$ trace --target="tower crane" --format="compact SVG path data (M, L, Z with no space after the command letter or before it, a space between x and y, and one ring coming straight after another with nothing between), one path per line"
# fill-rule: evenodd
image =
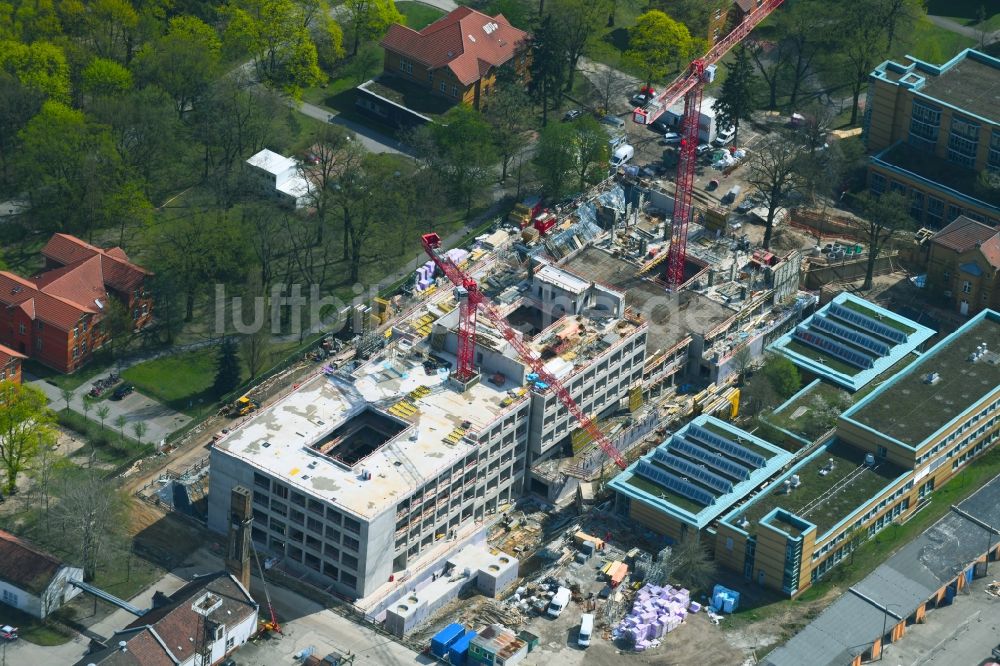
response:
M699 119L703 90L708 77L709 67L716 65L731 48L740 42L762 21L782 4L783 0L757 0L756 5L730 33L716 43L706 55L693 61L685 72L642 107L634 110L632 119L638 124L648 124L653 122L664 112L683 97L684 109L681 127L682 138L677 173L673 218L670 233L665 279L668 284L676 287L683 283L688 229L691 213L691 196L696 167L696 150L699 140Z
M486 298L479 289L476 281L465 273L447 256L439 252L441 240L438 234L430 233L422 236L422 244L427 254L455 286L455 294L459 303L459 319L457 366L455 376L459 382L467 382L475 377L474 357L477 314L480 310L539 378L553 390L561 402L605 453L615 461L619 468L625 469L627 464L623 456L588 415L577 405L566 388L546 369L543 361L521 338L520 334L509 325L503 315Z

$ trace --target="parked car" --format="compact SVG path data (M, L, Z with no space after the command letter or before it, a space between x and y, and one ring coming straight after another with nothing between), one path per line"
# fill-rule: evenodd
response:
M130 394L134 391L134 386L130 384L126 383L116 388L111 397L112 400L120 400L124 398Z
M582 111L578 109L572 109L567 111L562 118L562 122L569 122L575 120L579 118L583 115Z
M711 145L707 143L700 143L696 149L696 153L700 156L710 152L712 149Z
M735 129L732 127L719 131L715 140L715 145L721 147L727 145L732 142L735 136Z
M601 123L609 125L614 127L621 128L625 126L625 121L621 118L616 116L608 115L604 115L600 120Z
M670 131L665 133L663 141L663 145L677 145L681 143L682 138L680 134L676 132Z
M645 105L649 100L650 96L644 93L637 93L631 97L631 103L637 107L641 107Z
M671 131L672 126L673 127L669 121L663 118L659 118L649 125L650 129L658 133L665 133Z
M18 639L18 628L8 625L0 626L0 639L9 641L13 641Z

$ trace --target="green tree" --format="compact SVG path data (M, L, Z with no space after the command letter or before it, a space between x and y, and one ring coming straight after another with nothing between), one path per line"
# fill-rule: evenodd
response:
M120 160L115 151L106 127L89 122L83 113L53 101L47 101L20 133L22 148L16 160L18 175L32 205L29 215L42 228L50 230L66 230L90 237L95 226L118 220L125 213L123 200L119 198L126 183Z
M63 51L60 47L46 42L36 42L29 45L18 42L0 40L0 69L14 76L26 89L37 92L52 100L64 102L69 102L71 88L69 67Z
M860 236L867 242L867 262L865 278L861 291L870 290L873 286L874 269L878 258L889 242L900 233L914 229L915 223L909 212L909 203L905 196L895 192L889 192L877 197L867 193L861 195L860 200L863 215L852 217L851 222Z
M115 61L98 57L91 60L81 74L82 79L81 84L83 91L92 96L101 96L118 97L130 90L133 84L132 73L122 65Z
M481 114L466 105L458 105L449 110L442 118L441 123L431 124L428 128L433 150L432 159L447 183L454 201L465 204L467 214L472 209L473 196L491 180L497 159L497 151L491 139L491 128Z
M657 0L651 4L651 8L660 10L666 13L677 21L685 25L692 36L709 37L709 30L713 16L716 11L726 12L730 5L726 0Z
M210 91L212 81L219 75L221 52L221 41L213 28L194 16L178 16L170 20L166 34L145 45L138 54L136 67L143 82L156 84L172 97L178 117L182 116Z
M173 287L184 300L184 320L189 322L193 320L196 297L210 290L215 283L224 283L230 279L241 278L248 258L248 250L245 237L239 224L228 215L215 211L187 212L180 216L162 219L152 232L151 242L157 251L153 266L157 273L168 272L174 275Z
M543 128L540 133L534 160L539 178L546 196L556 199L565 194L568 190L574 163L573 146L573 131L568 123L554 123Z
M136 421L133 425L133 432L136 438L137 444L141 446L143 438L146 433L148 429L147 424L143 421Z
M119 430L120 438L120 442L124 442L124 429L127 422L127 418L123 415L118 415L115 419L115 425Z
M500 183L506 182L509 166L514 156L527 145L527 132L530 107L530 99L524 89L518 85L501 86L490 98L489 104L484 111L484 117L491 127L493 142L500 156L501 166Z
M661 11L651 10L639 16L634 27L630 28L627 55L643 70L647 85L651 85L656 80L663 79L671 68L676 66L680 60L690 55L695 45L687 28Z
M607 168L609 153L608 135L601 125L591 116L584 116L571 124L573 136L573 171L576 178L579 191L583 191L589 185L601 181L607 174Z
M43 392L33 386L16 384L10 380L0 381L0 462L3 466L5 474L3 489L5 494L12 494L16 488L17 477L29 464L41 446L49 444L55 440L55 432L53 426L56 417L47 406L47 400Z
M747 182L755 186L762 196L768 211L765 223L766 227L762 245L765 249L769 249L772 238L775 218L779 208L786 206L792 195L800 190L804 183L801 166L800 147L781 135L772 135L757 144L750 158L749 171L746 177Z
M13 169L16 153L20 143L18 134L35 114L40 110L44 97L40 92L28 88L12 74L0 68L0 189L5 192L13 184L14 176Z
M72 390L67 388L61 388L60 391L60 396L64 403L67 410L70 408L70 403L72 399L74 394Z
M110 413L110 408L107 404L102 404L97 408L96 413L100 420L101 424L101 429L104 430L105 428L105 422Z
M234 339L228 336L223 338L217 352L215 376L212 387L212 395L218 398L223 396L235 389L240 383L242 374L237 346Z
M102 315L101 325L103 329L109 336L108 344L113 358L120 368L128 349L138 339L135 330L135 324L129 311L119 300L112 298L108 302Z
M727 75L713 108L716 113L716 122L721 127L734 127L734 143L738 143L740 125L743 120L750 120L756 107L756 98L757 82L752 63L747 49L741 45L735 49L734 58L731 62L726 62Z
M289 94L297 98L303 88L318 84L325 78L318 65L318 52L306 25L306 20L301 6L290 0L238 0L224 9L228 20L224 36L227 47L234 52L250 52L258 78L268 85L280 87Z
M568 73L565 88L567 92L572 91L576 70L579 60L596 39L600 37L611 8L611 0L553 0L550 11L562 35L562 40L566 53Z
M773 354L766 359L760 371L761 375L765 378L781 399L788 399L800 389L801 379L797 367L784 356Z
M115 60L128 65L133 57L139 23L139 15L128 0L93 0L88 7L89 11L85 15L85 28L88 41L98 56Z
M547 125L548 111L559 104L567 69L566 50L561 32L551 15L544 15L532 38L531 45L532 56L529 92L542 109L542 127Z
M357 54L361 40L369 40L381 35L393 24L405 25L406 19L397 9L394 0L345 0L343 5L353 37L352 55Z

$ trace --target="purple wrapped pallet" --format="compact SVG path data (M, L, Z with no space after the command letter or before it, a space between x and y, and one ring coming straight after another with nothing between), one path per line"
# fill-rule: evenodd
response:
M691 613L699 613L702 608L701 604L697 602L691 602L688 608Z

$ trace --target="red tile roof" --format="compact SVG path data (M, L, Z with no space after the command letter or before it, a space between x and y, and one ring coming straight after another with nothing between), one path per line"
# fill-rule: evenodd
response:
M150 272L130 262L122 248L102 250L66 234L55 234L41 251L44 257L63 265L27 280L7 271L0 271L0 305L20 309L32 320L40 320L68 332L87 314L98 314L109 299L107 287L126 294L138 287Z
M985 241L980 244L979 249L985 258L994 269L1000 269L1000 233Z
M491 17L463 5L419 32L405 26L394 24L380 43L383 47L420 63L431 69L448 67L463 85L473 84L491 67L498 67L510 60L526 41L527 33L512 26L502 14Z
M959 253L964 253L987 241L996 237L999 231L995 228L965 216L960 216L932 237L931 241L936 244Z
M37 596L45 591L52 579L63 565L58 559L37 549L14 535L0 529L0 579L20 589Z
M26 356L10 348L0 344L0 369L3 369L9 366L14 359L26 359Z
M71 330L85 314L98 312L97 307L92 303L86 306L66 299L60 296L46 293L38 288L34 282L5 271L0 271L0 305L21 310L32 320L39 320L66 331Z
M122 249L117 247L106 250L99 248L68 234L56 233L42 249L42 255L51 260L66 266L97 256L101 256L101 267L104 277L104 283L114 289L127 293L139 285L150 272L130 261L127 255Z

